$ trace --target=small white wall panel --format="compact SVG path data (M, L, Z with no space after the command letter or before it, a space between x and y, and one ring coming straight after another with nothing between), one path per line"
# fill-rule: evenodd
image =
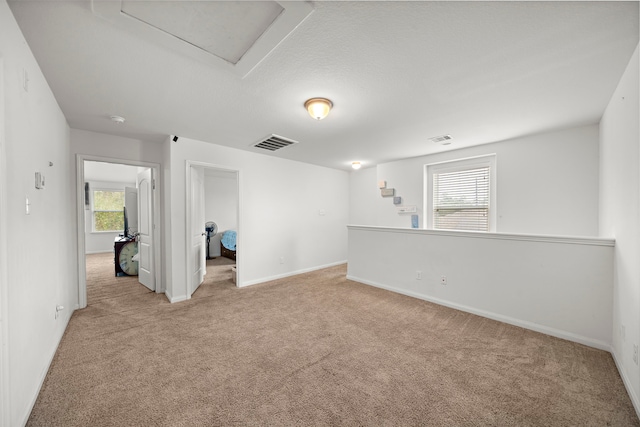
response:
M566 238L488 233L450 232L374 227L349 226L348 277L353 280L391 290L599 348L608 349L611 342L613 262L614 241L605 239ZM447 286L441 284L442 276L446 277ZM417 279L416 271L421 271L421 279Z

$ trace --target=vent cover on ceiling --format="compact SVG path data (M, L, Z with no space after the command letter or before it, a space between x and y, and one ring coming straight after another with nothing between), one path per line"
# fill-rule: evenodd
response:
M299 143L296 141L292 140L276 135L272 134L259 142L253 145L253 147L264 149L271 151L275 151L288 146Z
M452 139L451 135L444 135L440 136L429 138L429 140L435 143L439 143L445 145L447 145L451 143L450 140Z

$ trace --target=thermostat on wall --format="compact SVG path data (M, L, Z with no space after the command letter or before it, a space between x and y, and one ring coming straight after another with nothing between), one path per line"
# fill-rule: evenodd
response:
M386 188L382 188L381 191L381 196L384 197L393 197L395 193L395 190L392 188L388 189Z

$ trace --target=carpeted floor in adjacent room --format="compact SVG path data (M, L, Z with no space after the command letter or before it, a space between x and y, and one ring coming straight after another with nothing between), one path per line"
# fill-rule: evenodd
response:
M175 304L137 284L137 278L114 278L111 254L90 256L87 263L108 266L91 268L88 308L74 312L28 422L28 426L321 426L325 425L380 426L639 426L637 416L609 353L390 292L345 280L346 266L339 266L238 290L231 281L230 260L219 258L207 268L210 274L191 300Z

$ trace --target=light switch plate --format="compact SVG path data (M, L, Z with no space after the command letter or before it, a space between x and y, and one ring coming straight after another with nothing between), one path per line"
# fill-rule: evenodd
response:
M44 189L45 187L45 177L40 172L36 172L35 175L35 188L38 189Z

